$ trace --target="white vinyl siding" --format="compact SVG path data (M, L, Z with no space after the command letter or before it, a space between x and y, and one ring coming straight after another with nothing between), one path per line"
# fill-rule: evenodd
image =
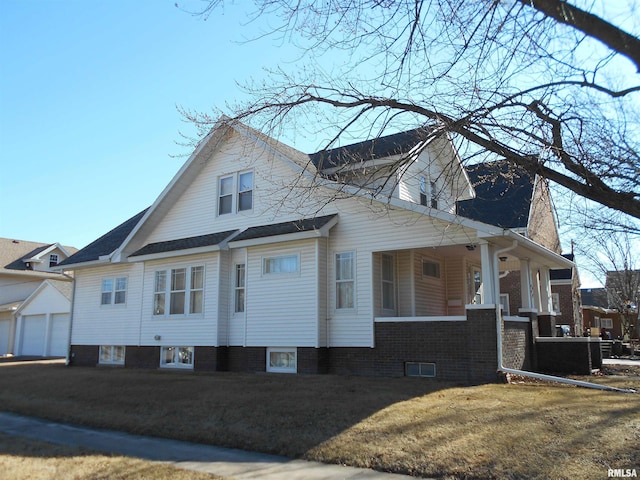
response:
M75 296L72 335L71 343L77 345L114 345L139 344L140 322L142 295L143 264L126 264L79 270L75 272ZM125 304L120 305L116 308L96 308L96 298L100 298L103 278L115 278L118 277L127 277L127 299Z
M246 346L273 346L290 345L315 347L318 341L318 314L316 252L316 240L308 240L248 248L247 253L246 339ZM299 258L299 269L298 273L262 274L263 261L267 258L284 258Z

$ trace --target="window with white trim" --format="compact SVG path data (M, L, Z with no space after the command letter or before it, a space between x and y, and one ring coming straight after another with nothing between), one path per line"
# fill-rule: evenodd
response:
M218 215L222 215L252 210L253 206L254 175L253 171L241 171L219 178L218 189Z
M405 376L424 377L431 377L431 378L436 376L436 367L435 363L415 362L405 362Z
M552 296L552 310L557 313L560 313L560 298L559 293L552 293L551 298Z
M118 277L114 278L102 278L101 299L101 305L124 304L126 303L127 277Z
M355 302L355 256L354 252L346 252L342 253L337 253L335 265L336 271L336 309L350 309L354 308Z
M160 366L164 368L193 368L194 362L194 347L175 346L161 347L161 355Z
M234 313L241 313L245 311L245 281L246 267L244 263L235 265L234 286Z
M431 180L424 176L419 177L419 192L420 204L424 206L429 206L432 208L438 208L438 198L437 181Z
M50 254L49 257L49 268L56 267L59 261L59 258L57 254Z
M510 315L509 294L504 293L500 293L500 303L502 307L502 312L504 316L508 316Z
M440 263L432 260L426 259L422 259L422 273L423 277L429 277L438 279L441 278Z
M168 312L171 315L203 314L204 282L204 266L190 266L156 271L154 279L153 315L164 315Z
M107 345L101 345L99 352L99 364L109 364L124 365L125 361L125 346Z
M382 290L382 308L385 310L395 310L395 264L394 257L391 255L383 254L381 261L382 270L381 274Z
M284 373L297 373L297 348L289 348L269 347L267 350L267 372Z
M293 255L271 257L267 257L263 258L263 275L276 274L295 273L299 271L299 255L295 254Z
M602 328L609 329L613 329L613 319L611 318L601 318L600 320L601 326Z

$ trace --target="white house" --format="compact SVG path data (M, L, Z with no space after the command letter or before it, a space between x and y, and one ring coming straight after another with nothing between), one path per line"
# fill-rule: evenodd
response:
M236 122L223 118L198 147L149 209L144 210L61 263L60 268L75 270L70 364L85 365L112 364L137 367L315 373L325 372L391 375L419 375L473 381L495 378L498 352L496 322L504 322L505 339L531 338L531 329L551 311L549 269L571 267L570 261L516 232L455 215L457 200L473 198L474 192L448 137L420 129L334 150L307 155ZM499 314L499 256L521 266L523 316L503 319ZM504 349L505 361L521 361L522 342L503 341L519 346Z
M53 270L58 264L77 251L74 247L63 246L58 243L50 244L5 238L0 238L0 355L66 356L69 343L69 338L72 277ZM67 332L63 337L62 331Z

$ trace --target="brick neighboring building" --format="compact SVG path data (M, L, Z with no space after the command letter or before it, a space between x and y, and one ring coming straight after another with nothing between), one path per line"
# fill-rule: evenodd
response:
M504 161L476 165L467 167L467 172L476 192L476 199L458 202L458 213L465 216L501 227L515 230L555 253L561 253L560 241L550 193L547 183L542 179ZM583 328L578 271L574 269L550 270L552 302L552 312L540 313L554 313L556 325L569 325L572 335L580 335ZM520 264L505 257L501 263L500 287L501 301L505 314L509 316L517 316L522 305L521 290ZM565 254L564 258L574 261L574 254Z

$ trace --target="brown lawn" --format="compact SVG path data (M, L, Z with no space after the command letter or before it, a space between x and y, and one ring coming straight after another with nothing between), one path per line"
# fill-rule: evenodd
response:
M607 468L636 468L640 475L640 394L623 394L541 383L497 384L464 387L422 379L222 373L202 374L124 369L65 367L59 364L48 365L26 363L0 366L0 403L4 410L72 423L239 448L428 477L481 479L496 478L607 478ZM590 378L601 383L640 390L638 371L617 371L625 375L606 375Z

